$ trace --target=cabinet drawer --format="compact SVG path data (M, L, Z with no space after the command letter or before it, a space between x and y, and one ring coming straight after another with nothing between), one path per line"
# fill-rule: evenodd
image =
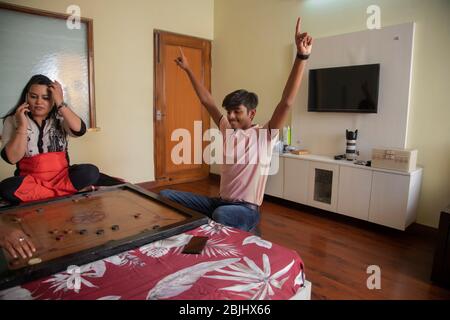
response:
M371 198L369 212L369 221L379 224L402 230L405 230L406 220L405 222L406 215L410 180L409 176L377 172L373 172Z
M284 158L277 156L273 156L269 172L269 176L268 176L265 190L265 194L281 198L283 197L284 163Z
M372 171L368 170L354 168L343 166L341 166L339 172L338 204L338 213L364 220L368 220L372 180Z
M292 201L304 204L307 204L307 196L308 174L308 165L309 161L296 159L284 158L284 183L283 198Z

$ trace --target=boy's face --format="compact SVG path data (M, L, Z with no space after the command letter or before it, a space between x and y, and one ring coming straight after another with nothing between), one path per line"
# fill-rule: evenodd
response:
M241 105L237 107L232 109L228 109L227 112L227 118L230 124L233 129L247 129L252 126L252 121L256 113L256 109L255 109L248 111L246 107L243 105Z

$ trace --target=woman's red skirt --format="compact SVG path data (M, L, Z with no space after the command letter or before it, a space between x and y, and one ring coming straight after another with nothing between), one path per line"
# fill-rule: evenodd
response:
M34 201L63 196L69 195L77 192L69 178L69 167L65 152L52 152L24 158L18 162L20 174L24 179L21 185L16 191L14 195L24 202Z

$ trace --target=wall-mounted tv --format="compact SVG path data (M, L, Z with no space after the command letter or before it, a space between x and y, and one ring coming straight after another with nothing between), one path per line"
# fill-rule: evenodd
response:
M377 113L378 107L379 76L380 70L380 64L371 64L367 65L360 65L340 67L313 69L309 71L308 112L343 112L366 113Z

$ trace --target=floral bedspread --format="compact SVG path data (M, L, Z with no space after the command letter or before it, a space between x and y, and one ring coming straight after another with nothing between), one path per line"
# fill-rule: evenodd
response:
M267 241L251 234L210 221L210 223L176 236L149 244L133 250L79 267L71 266L65 271L43 279L5 290L0 292L0 299L81 299L85 300L126 299L182 299L191 300L258 299L262 300L277 299L291 299L302 288L305 282L303 262L296 252ZM190 255L182 253L184 247L194 235L209 237L206 246L200 255Z

